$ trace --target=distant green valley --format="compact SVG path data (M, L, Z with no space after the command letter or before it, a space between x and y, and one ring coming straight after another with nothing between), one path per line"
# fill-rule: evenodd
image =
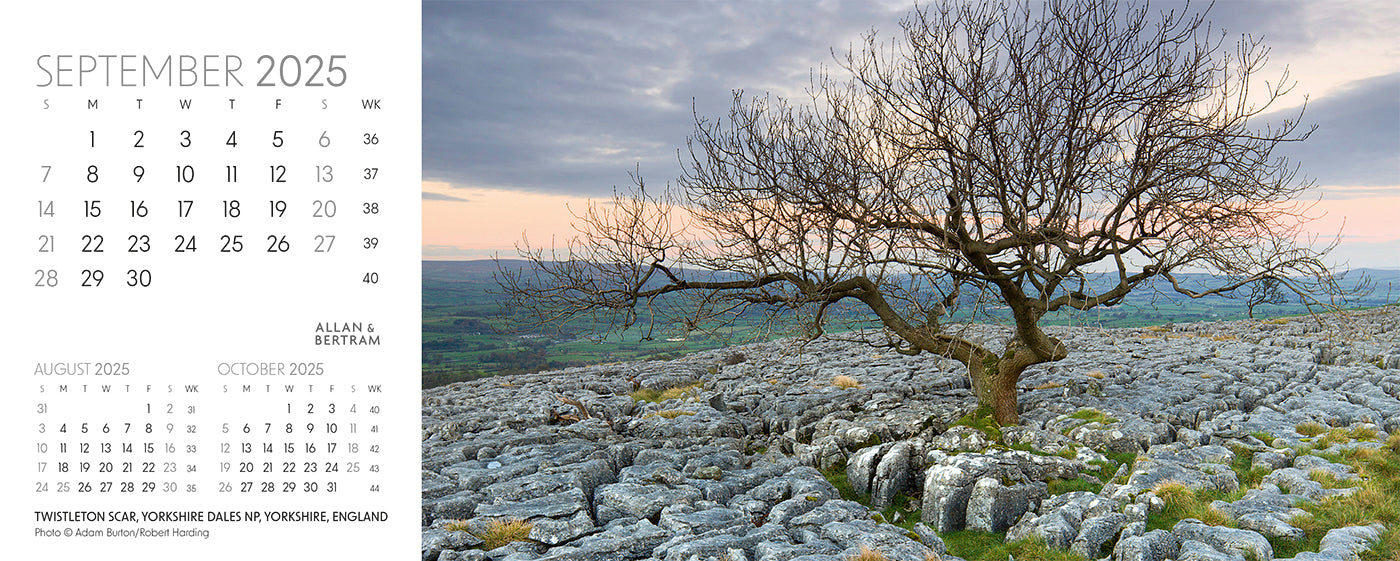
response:
M792 335L782 328L767 331L759 318L740 317L733 325L711 332L682 333L670 331L645 341L639 329L602 339L598 326L578 324L547 332L516 332L502 318L494 275L498 264L489 260L470 261L423 261L422 266L422 375L424 388L493 375L525 373L600 363L672 358L692 352ZM1244 319L1248 309L1243 299L1210 298L1192 301L1165 288L1138 290L1119 306L1048 317L1043 324L1100 327L1128 327L1174 323ZM1351 305L1367 308L1400 301L1400 271L1371 269L1346 275L1352 283L1363 272L1375 286L1370 295ZM1256 306L1256 319L1305 313L1300 304ZM986 308L977 321L995 321L999 310ZM507 267L524 266L523 261L501 261Z

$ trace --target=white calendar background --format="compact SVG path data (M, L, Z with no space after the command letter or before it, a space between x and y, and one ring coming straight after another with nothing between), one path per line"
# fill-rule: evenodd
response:
M0 534L9 558L165 559L194 553L204 559L292 558L312 554L356 560L417 556L419 514L420 168L420 8L418 3L296 2L235 3L35 3L7 7L0 33L3 188L0 292L3 296L3 500Z

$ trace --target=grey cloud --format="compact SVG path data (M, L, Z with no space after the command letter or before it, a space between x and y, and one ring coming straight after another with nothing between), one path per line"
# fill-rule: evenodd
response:
M703 116L717 116L728 108L731 89L800 93L811 67L831 62L830 48L844 46L872 25L891 30L903 9L884 9L866 2L805 3L649 2L432 2L424 4L423 45L423 156L424 178L474 186L602 196L629 182L628 173L639 167L649 181L666 181L677 172L677 155L693 125L692 106Z
M423 171L425 179L447 181L457 185L600 196L629 183L628 173L639 167L650 183L666 182L678 172L677 156L693 126L692 105L703 118L724 115L735 88L750 94L801 95L813 67L833 65L832 50L841 53L873 26L884 39L899 35L898 21L913 5L897 1L883 6L867 2L685 2L428 2L423 5ZM1378 184L1395 175L1395 140L1394 89L1388 106L1384 104L1385 84L1372 84L1314 100L1306 119L1325 125L1294 157L1305 164L1304 171L1327 184ZM1277 60L1308 49L1327 33L1374 33L1363 9L1344 13L1299 0L1234 0L1216 2L1209 15L1215 26L1235 37L1244 32L1265 36ZM1181 8L1182 2L1153 2L1152 10ZM1350 104L1368 104L1380 113L1356 113ZM1191 10L1201 9L1205 2L1192 2Z
M422 192L422 199L425 200L444 201L463 202L470 202L469 199L462 198L446 194L427 192Z
M1301 165L1301 171L1323 185L1381 187L1400 185L1400 72L1353 82L1343 89L1308 104L1302 120L1304 124L1316 123L1319 127L1305 142L1281 146L1279 152ZM1337 191L1328 195L1355 196L1368 194L1365 190Z

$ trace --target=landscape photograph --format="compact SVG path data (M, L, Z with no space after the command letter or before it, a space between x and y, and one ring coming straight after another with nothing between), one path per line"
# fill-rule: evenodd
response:
M830 2L690 1L424 2L423 11L422 559L435 560L873 561L878 560L1400 560L1400 200L1400 9L1383 2L1042 0L1018 2Z

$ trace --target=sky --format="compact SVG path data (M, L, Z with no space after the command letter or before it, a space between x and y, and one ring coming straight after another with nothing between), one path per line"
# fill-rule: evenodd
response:
M694 116L721 117L729 110L734 90L801 100L814 72L835 67L833 53L843 54L872 30L885 39L899 34L898 22L914 5L909 2L837 1L567 1L428 1L423 6L423 259L474 259L515 256L515 246L525 236L535 245L566 244L574 212L631 185L630 173L640 172L651 185L671 181L679 172L678 155L693 127ZM1275 105L1282 114L1294 114L1306 100L1304 123L1319 126L1309 141L1288 146L1285 152L1316 185L1313 230L1321 241L1343 236L1330 261L1340 267L1400 268L1400 5L1389 0L1216 0L1206 18L1233 41L1244 34L1262 38L1271 50L1269 65L1260 76L1273 80L1286 68L1296 87ZM1183 2L1151 2L1152 10L1182 9Z

